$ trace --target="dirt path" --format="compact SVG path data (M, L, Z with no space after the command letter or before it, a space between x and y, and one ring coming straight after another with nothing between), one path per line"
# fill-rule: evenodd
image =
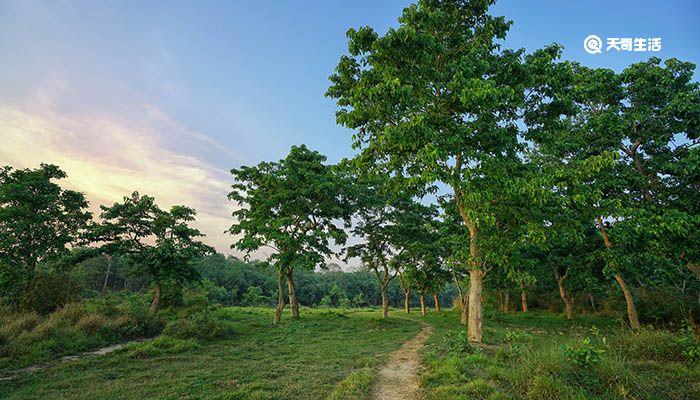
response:
M413 338L405 343L397 350L391 354L388 363L380 369L376 383L373 389L373 399L380 400L418 400L420 396L419 380L418 373L420 365L420 360L419 351L424 345L425 340L429 337L433 330L431 326L427 324L423 324L422 330Z
M140 343L150 340L148 339L139 339L124 343L115 344L98 349L94 351L86 352L76 355L64 356L59 360L64 363L74 361L86 357L86 356L103 355L113 352L133 343ZM30 366L21 369L8 372L6 376L0 377L0 381L9 381L18 378L21 374L28 373L32 373L56 364L56 362L48 362L48 363Z

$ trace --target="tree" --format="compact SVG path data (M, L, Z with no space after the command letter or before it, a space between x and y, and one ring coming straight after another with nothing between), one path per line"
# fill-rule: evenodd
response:
M16 304L34 279L38 264L55 261L69 254L70 247L85 242L85 230L92 216L86 209L88 204L82 193L63 189L53 181L66 178L67 174L55 165L42 164L38 169L17 169L7 166L0 169L0 288Z
M347 258L358 257L364 266L374 272L379 284L382 300L382 317L387 318L389 310L389 305L387 289L392 280L404 271L410 271L412 263L417 262L422 247L428 243L429 226L435 210L415 200L411 192L406 190L399 192L393 191L386 175L361 175L356 180L358 207L355 216L356 223L352 230L354 235L365 241L349 247L346 252ZM403 292L406 296L406 287Z
M516 194L518 171L520 167L517 118L524 99L525 70L521 64L522 51L501 50L497 40L504 39L511 23L487 13L492 1L447 1L423 0L404 9L397 28L392 28L382 37L369 27L348 30L348 54L341 57L327 95L336 99L340 108L336 114L338 123L357 131L354 137L354 146L362 150L357 160L367 168L381 167L414 184L430 187L435 181L445 183L454 193L453 200L468 231L469 255L467 260L470 276L468 337L470 341L481 342L483 314L481 296L486 254L481 244L491 232L496 233L500 213L508 210L508 199Z
M298 319L299 311L292 271L298 268L313 270L316 266L325 267L324 257L335 253L330 247L332 243L343 245L348 237L340 222L348 224L352 205L349 200L346 180L341 168L324 164L326 157L302 145L292 147L287 157L277 162L263 162L254 167L245 166L230 171L236 180L228 197L242 207L233 212L235 222L228 231L234 235L243 234L232 247L248 253L264 247L272 249L273 253L267 257L268 262L276 267L278 276L278 301L273 323L279 323L285 304L283 283L286 278L293 320Z
M195 260L213 252L212 248L197 239L204 236L198 229L190 227L189 223L195 220L196 213L194 209L180 205L173 206L169 211L163 211L156 205L153 197L134 192L131 196L124 197L123 203L116 203L109 207L101 206L102 211L101 215L102 223L96 227L96 239L101 242L101 250L108 254L118 254L127 258L135 273L146 274L152 279L155 286L155 292L151 307L152 312L157 312L162 294L163 287L166 283L181 286L185 283L198 280L199 276L193 264Z
M628 283L631 278L651 277L648 269L667 269L675 265L691 265L697 257L697 246L691 244L697 237L699 219L697 213L697 183L687 173L687 162L693 159L693 149L698 143L700 96L699 84L691 82L694 65L670 59L662 67L660 59L653 58L648 61L632 65L619 74L611 70L586 68L574 63L533 62L540 75L547 78L532 99L534 106L526 118L529 136L552 168L553 188L571 188L575 193L571 199L583 217L595 224L606 261L605 273L617 282L625 298L629 323L633 330L640 327L632 288Z

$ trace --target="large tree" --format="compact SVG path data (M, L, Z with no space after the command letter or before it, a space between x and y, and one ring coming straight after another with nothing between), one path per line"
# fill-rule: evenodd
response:
M493 1L423 0L404 9L397 28L392 28L382 37L369 27L348 30L348 54L341 57L327 95L336 99L340 108L336 115L339 123L357 131L354 137L354 147L362 149L358 159L368 168L379 165L400 177L408 177L411 183L430 185L437 181L446 184L454 194L454 204L468 230L469 253L467 261L470 275L468 336L471 341L481 342L483 314L481 295L483 284L485 257L481 244L488 232L497 231L499 214L508 208L508 198L515 195L516 178L520 167L517 118L524 99L525 70L522 64L522 51L502 50L498 41L504 39L511 23L502 18L489 15L488 10Z
M167 212L156 206L155 198L135 192L130 196L124 197L123 202L108 206L102 206L101 223L95 229L96 235L95 240L101 243L101 250L108 255L121 255L128 261L132 268L133 273L148 275L154 282L155 292L151 305L152 313L158 311L164 285L169 284L180 286L187 282L199 280L199 276L193 264L195 260L213 252L212 248L206 245L198 239L204 235L197 229L188 225L195 220L196 213L194 209L180 205L175 205Z
M640 327L630 280L638 281L655 275L655 270L673 268L678 265L692 267L698 258L696 242L699 222L697 210L698 198L697 174L689 172L696 157L700 119L700 93L698 84L692 81L693 65L672 59L663 64L656 58L630 66L620 73L611 70L586 68L575 63L553 63L543 60L535 64L540 75L545 78L533 97L526 120L529 138L536 144L542 160L550 165L553 190L571 190L570 202L583 218L595 224L599 234L601 248L607 261L605 270L619 285L625 298L630 326L635 330Z
M229 198L242 206L233 212L235 222L228 231L234 235L241 235L232 247L248 253L265 247L272 250L267 259L278 271L278 302L273 323L279 323L285 305L284 290L284 280L286 279L293 320L299 316L293 273L296 268L309 269L325 266L325 257L337 253L331 248L332 244L343 245L347 237L343 224L348 225L352 204L349 199L344 169L325 164L327 157L302 145L292 147L287 157L277 162L262 162L256 166L246 166L230 170L235 180Z
M16 304L35 276L38 264L57 260L68 254L71 246L83 242L85 229L92 217L90 212L86 211L88 204L82 193L71 190L62 189L55 181L66 177L66 173L54 165L42 164L38 169L17 169L7 166L0 169L0 287L4 295L8 295Z

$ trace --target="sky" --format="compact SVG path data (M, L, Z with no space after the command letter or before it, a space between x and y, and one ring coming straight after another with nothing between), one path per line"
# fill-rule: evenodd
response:
M396 23L407 1L338 1L334 0L278 1L60 1L4 0L0 2L0 164L18 168L37 167L41 162L58 164L69 174L64 184L85 193L94 211L102 204L111 204L135 190L154 196L163 208L183 203L198 210L197 226L207 234L206 241L223 253L241 255L229 248L235 239L223 232L231 225L234 206L225 198L232 182L230 168L283 158L293 144L304 144L327 155L330 163L351 155L351 131L336 125L334 100L323 97L334 68L347 46L345 34L348 28L369 25L382 34ZM608 1L502 0L491 9L494 15L504 15L514 22L504 47L533 50L554 42L564 45L564 58L616 70L653 56L700 63L700 1ZM629 52L605 51L607 37L632 38L662 38L659 52ZM603 53L591 55L584 51L583 40L592 33L603 39Z

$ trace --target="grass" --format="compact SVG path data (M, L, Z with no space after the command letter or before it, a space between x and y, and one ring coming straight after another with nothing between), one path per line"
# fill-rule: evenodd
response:
M437 328L422 356L426 369L421 378L426 400L495 399L680 399L700 398L700 343L688 334L649 329L633 334L612 320L588 315L569 322L561 316L540 312L489 315L485 320L484 346L473 346L466 341L465 328L460 326L458 313L451 311L441 315L429 314L427 320Z
M312 399L355 400L369 399L377 367L386 362L387 355L419 331L418 314L413 312L408 319L398 310L387 320L381 320L379 310L303 309L300 321L290 321L286 315L281 326L271 326L272 310L261 308L212 308L193 307L161 313L165 328L154 340L131 344L109 355L83 358L69 363L54 362L46 368L10 381L0 381L0 399L93 399L151 398L160 399ZM614 319L588 315L569 322L561 316L543 312L488 315L485 319L483 346L469 344L456 311L450 310L440 314L430 313L424 320L435 328L422 353L424 369L420 378L425 400L522 399L679 399L700 398L700 342L688 333L646 328L637 333L630 332ZM97 335L122 315L91 307L92 314L69 309L44 317L33 314L16 315L1 327L5 336L34 334L40 326L63 326L38 344L60 339L56 332L72 334L62 342Z
M40 315L34 312L17 313L7 309L0 310L0 371L20 368L44 362L65 355L76 354L118 342L143 337L148 337L158 334L162 328L162 322L152 316L145 301L141 297L136 296L129 298L121 298L112 302L108 299L98 302L70 303L47 315Z
M399 318L381 319L378 311L346 311L302 309L301 320L291 322L285 314L282 326L271 327L272 312L268 309L246 308L223 308L215 311L216 317L226 321L229 337L209 340L176 338L164 335L153 341L131 345L115 353L97 357L88 357L69 363L58 363L33 374L23 374L15 380L0 382L0 399L60 399L120 399L129 398L180 399L322 399L328 397L335 399L366 399L377 367L385 362L386 355L418 332L421 326L414 321ZM179 332L187 332L187 325L169 329Z

